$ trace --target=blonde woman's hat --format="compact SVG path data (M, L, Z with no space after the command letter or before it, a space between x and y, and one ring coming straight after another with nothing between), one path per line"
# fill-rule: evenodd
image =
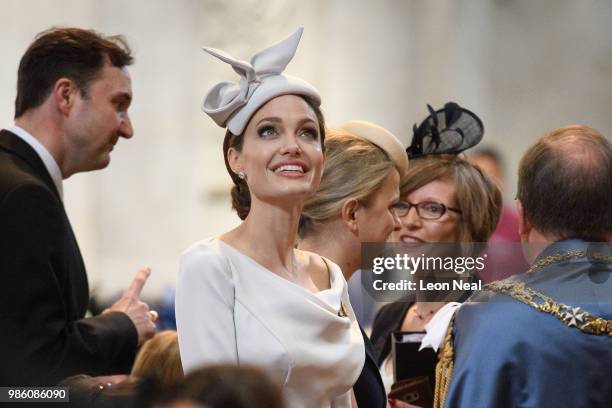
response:
M408 170L408 157L404 147L398 138L388 130L380 126L370 122L359 120L352 120L342 125L341 129L370 142L374 144L386 152L389 157L395 164L402 179Z

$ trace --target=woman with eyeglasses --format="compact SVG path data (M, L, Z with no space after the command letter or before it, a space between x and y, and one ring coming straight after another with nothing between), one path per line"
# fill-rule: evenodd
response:
M497 225L502 205L501 193L494 183L479 169L460 156L459 152L478 143L482 135L482 126L476 116L454 104L447 104L444 110L432 113L415 132L413 143L407 150L410 160L410 166L405 181L400 188L400 201L394 208L402 227L391 234L390 241L415 245L430 243L460 242L467 243L486 243ZM391 356L391 333L395 331L412 332L425 332L425 326L445 302L417 301L416 297L409 297L385 306L376 314L371 339L378 357L378 363L388 391L393 381L393 362ZM462 135L459 142L449 144L449 139L458 134ZM480 135L476 128L473 123L480 124ZM464 117L468 114L474 115L471 119ZM435 138L439 143L432 143ZM446 154L436 154L440 151Z

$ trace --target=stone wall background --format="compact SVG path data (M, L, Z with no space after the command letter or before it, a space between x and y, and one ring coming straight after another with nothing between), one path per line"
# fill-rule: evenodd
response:
M130 68L135 96L131 111L136 133L131 141L122 140L114 151L110 167L100 172L78 174L65 181L65 202L84 255L92 288L104 297L125 289L139 265L151 265L153 273L143 295L155 297L174 285L180 253L194 241L220 233L238 224L238 218L229 210L229 179L224 168L221 151L223 133L200 110L201 97L214 81L235 78L231 69L199 50L203 44L223 49L246 60L255 52L291 33L298 26L306 27L302 43L287 72L305 78L321 90L328 123L331 127L350 119L367 119L389 128L408 144L413 124L427 115L426 102L437 108L451 99L478 113L486 125L485 143L498 147L506 154L509 185L514 187L516 166L523 151L543 132L568 123L587 123L610 137L612 121L612 2L605 0L312 0L305 2L274 0L129 0L57 0L51 1L5 0L0 3L0 49L3 57L0 66L0 114L6 127L12 123L17 63L35 34L53 25L73 25L95 29L107 34L124 33L135 52L136 64ZM511 198L515 189L510 186L506 194Z

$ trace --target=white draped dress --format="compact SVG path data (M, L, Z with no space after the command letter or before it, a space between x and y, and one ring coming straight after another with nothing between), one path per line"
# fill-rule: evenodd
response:
M330 273L330 288L314 293L275 274L228 244L218 239L207 239L193 245L182 255L176 295L176 316L180 350L183 367L186 373L203 365L229 363L257 365L264 369L282 389L287 407L351 407L350 392L362 369L365 358L363 339L348 297L346 282L339 267L323 257ZM342 306L348 317L338 316Z

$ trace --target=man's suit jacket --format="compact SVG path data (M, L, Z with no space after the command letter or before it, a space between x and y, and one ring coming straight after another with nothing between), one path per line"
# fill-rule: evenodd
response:
M102 375L128 372L133 362L137 344L137 333L129 317L123 313L114 312L92 318L84 319L89 297L88 283L84 265L77 243L58 192L41 159L27 143L9 131L1 130L0 135L0 292L0 386L54 384L68 376L76 374Z

